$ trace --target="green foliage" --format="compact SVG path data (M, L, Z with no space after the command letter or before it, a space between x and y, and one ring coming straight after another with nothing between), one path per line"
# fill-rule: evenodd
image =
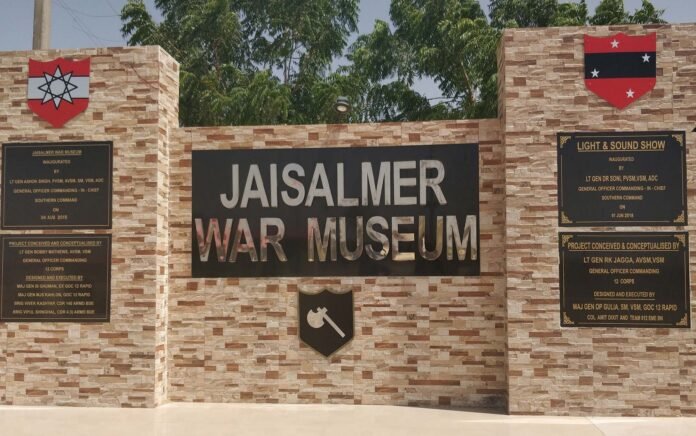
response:
M253 60L266 68L270 67L281 70L284 83L289 83L299 74L315 75L320 73L330 64L334 57L342 55L348 36L357 30L357 0L264 0L240 1L240 9L245 17L244 23L245 33L251 44L251 55Z
M341 88L353 103L352 121L388 121L448 119L495 116L497 104L497 90L495 52L500 32L490 26L477 0L393 0L390 13L394 29L386 22L377 20L371 33L359 36L348 52L349 65L338 72L344 76ZM432 101L412 89L414 81L424 76L433 79L440 87L443 97ZM452 53L458 53L453 59Z
M494 56L500 32L490 26L477 0L393 0L390 12L392 20L396 28L394 36L404 48L411 51L413 72L409 74L400 73L400 77L425 76L435 79L445 99L436 110L437 117L458 118L488 117L495 115L495 105L487 97L496 94L496 83L497 65Z
M619 24L629 22L629 14L625 11L623 0L602 0L596 8L594 17L590 18L590 23L594 25L608 25Z
M552 21L552 26L582 26L588 23L588 9L585 0L582 0L578 3L563 3L559 4Z
M181 63L180 118L181 125L235 125L321 122L334 116L332 104L340 93L325 73L335 57L342 54L350 34L356 30L357 0L295 0L291 2L280 0L155 0L156 7L162 12L163 22L155 23L141 0L129 0L122 10L122 32L131 45L161 45Z
M377 20L371 33L360 35L349 48L346 41L357 29L358 0L156 0L155 4L163 17L162 23L156 23L141 0L128 0L122 11L122 32L131 45L160 45L181 63L180 120L182 125L228 125L395 121L496 117L497 108L497 71L496 50L502 29L512 27L578 26L629 23L662 23L663 10L657 9L647 0L632 14L625 10L623 0L602 0L591 16L585 0L564 3L557 0L490 0L488 18L477 0L391 0L390 22ZM442 98L430 99L413 89L414 82L425 77L439 86ZM348 96L354 110L346 117L335 113L334 106L337 96ZM345 54L348 64L331 72L331 65Z
M476 0L392 0L390 10L393 32L388 23L377 21L372 33L360 36L350 49L349 60L353 63L347 70L351 76L362 78L361 120L410 120L495 117L497 113L497 71L496 48L502 29L512 27L534 27L621 23L660 23L664 11L655 9L649 1L644 0L642 7L633 14L626 14L622 0L603 0L594 16L590 16L586 2L560 2L556 0L491 0L489 5L490 15L488 20ZM424 77L433 79L444 97L433 104L411 90L414 79Z
M642 4L641 8L635 11L630 17L630 23L640 24L667 23L661 18L665 11L664 9L656 9L649 0L642 0Z
M499 29L514 27L547 27L552 25L554 17L559 7L557 0L491 0L489 5L491 21L492 26Z

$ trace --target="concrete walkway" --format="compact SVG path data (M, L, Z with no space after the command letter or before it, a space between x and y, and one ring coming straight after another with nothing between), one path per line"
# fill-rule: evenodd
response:
M442 436L454 435L477 436L519 435L524 436L649 436L663 435L676 436L696 436L696 418L603 418L510 416L482 413L384 406L300 405L212 404L186 404L176 403L153 409L77 408L0 406L0 435L5 436L197 436L295 435L300 436L423 436L427 435Z

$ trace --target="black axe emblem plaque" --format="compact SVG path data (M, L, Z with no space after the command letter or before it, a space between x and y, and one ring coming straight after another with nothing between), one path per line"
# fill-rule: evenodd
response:
M354 303L352 291L338 293L328 290L324 290L319 293L311 294L300 291L298 295L299 336L301 341L324 356L329 357L353 339L354 333Z

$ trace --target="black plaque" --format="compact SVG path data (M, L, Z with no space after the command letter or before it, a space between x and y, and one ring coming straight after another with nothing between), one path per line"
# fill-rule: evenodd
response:
M62 229L79 228L106 229L111 228L112 186L112 142L66 142L38 144L31 143L13 144L3 144L2 156L3 162L2 193L2 229L43 229L58 228Z
M5 322L79 321L84 322L108 322L110 317L111 235L5 235L0 238L2 249L0 256L0 321Z
M685 226L687 222L686 191L686 159L685 132L681 131L657 132L601 133L558 133L558 174L559 226Z
M565 327L615 326L622 327L659 327L690 328L690 300L688 246L688 236L687 232L667 233L646 232L642 233L560 233L560 293L561 325Z
M479 225L478 144L306 149L226 150L192 151L192 273L194 277L217 277L378 276L386 275L411 276L478 275L480 267L479 244ZM275 235L283 235L277 245L273 245Z
M352 291L339 293L328 290L324 290L317 294L311 294L300 291L298 295L298 329L300 340L324 356L329 357L352 340L354 336L354 297Z

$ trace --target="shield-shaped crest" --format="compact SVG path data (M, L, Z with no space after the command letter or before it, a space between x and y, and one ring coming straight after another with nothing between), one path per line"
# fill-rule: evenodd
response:
M352 291L337 293L328 290L324 290L317 294L311 294L299 292L298 310L299 320L299 334L300 340L327 358L352 340L354 335L354 308Z
M89 94L90 58L76 61L59 58L51 61L45 62L29 59L28 89L27 94L29 108L38 116L48 122L54 127L60 128L68 121L88 108Z
M588 89L617 108L623 109L653 89L656 83L656 34L652 33L644 36L630 36L619 33L613 36L605 37L594 37L585 35L584 40L585 64L585 82Z

